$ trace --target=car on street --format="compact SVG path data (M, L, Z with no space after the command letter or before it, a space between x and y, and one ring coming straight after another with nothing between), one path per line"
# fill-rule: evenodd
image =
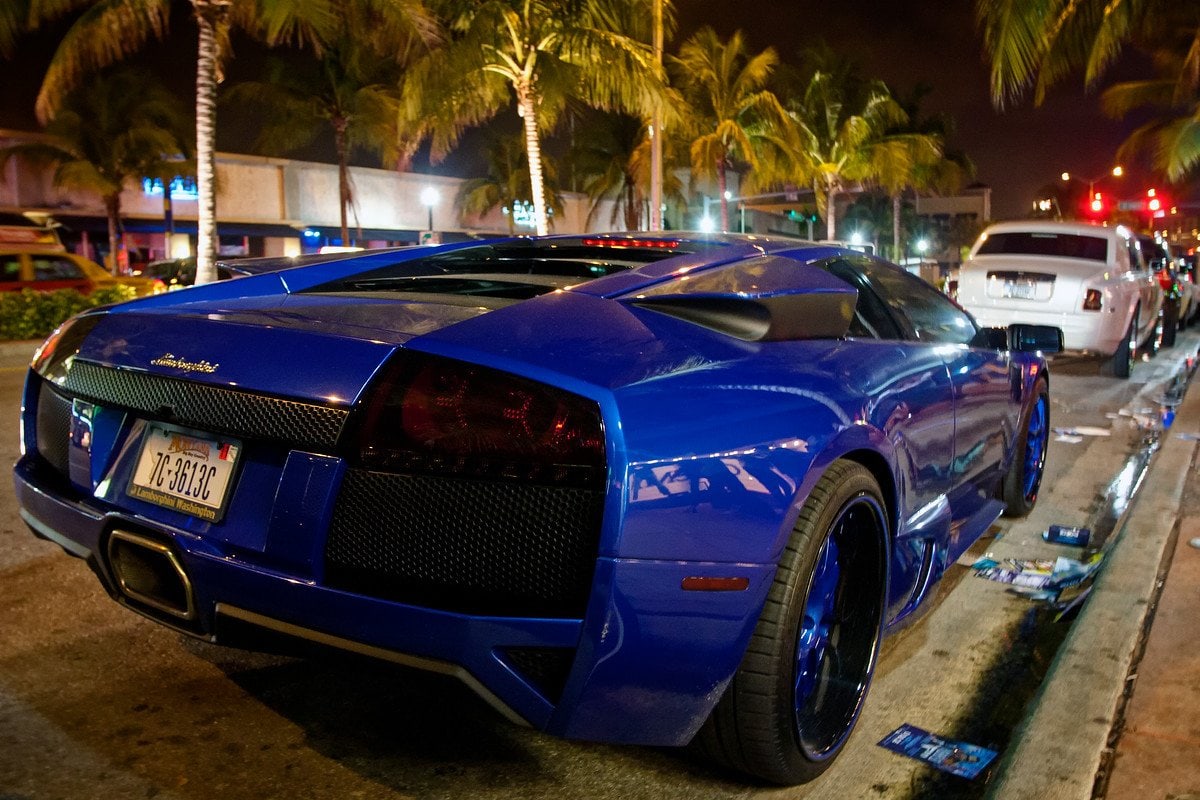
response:
M718 763L784 785L815 778L841 753L865 703L882 640L935 594L938 579L1000 515L1025 516L1038 499L1051 427L1047 355L1063 346L1058 327L1022 324L986 329L931 286L892 264L845 248L776 237L672 232L516 238L356 254L183 290L83 313L61 326L36 353L24 390L22 457L14 469L17 499L31 531L87 562L117 603L178 631L213 642L255 647L282 634L458 676L511 720L569 738L634 744L695 745Z
M1139 251L1145 265L1155 276L1163 290L1164 300L1162 313L1160 342L1163 347L1174 346L1177 331L1187 325L1194 313L1196 304L1200 301L1200 287L1186 279L1177 260L1173 256L1167 244L1158 237L1147 234L1137 234L1137 242Z
M1051 325L1063 329L1066 350L1103 356L1112 374L1127 379L1141 350L1156 348L1160 311L1164 303L1163 291L1154 273L1141 261L1135 235L1123 226L1108 226L1041 220L998 222L983 230L960 270L956 300L984 326L1003 326L1015 323Z
M86 258L69 253L52 250L0 250L0 291L18 291L25 289L48 291L71 288L87 295L99 288L120 285L131 287L139 297L163 292L166 286L160 281L150 277L114 276L98 264Z

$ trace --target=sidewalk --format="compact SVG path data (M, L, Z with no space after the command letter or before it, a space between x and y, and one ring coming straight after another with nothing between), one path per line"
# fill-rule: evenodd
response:
M1200 624L1200 551L1187 543L1200 534L1200 487L1191 489L1197 442L1188 435L1200 435L1200 389L1192 389L1179 407L1173 426L1162 434L1160 449L1091 594L1058 653L1039 694L1032 703L987 797L997 800L1090 800L1093 796L1119 800L1200 800ZM1126 687L1132 688L1132 698L1126 703ZM1160 569L1163 589L1159 598Z

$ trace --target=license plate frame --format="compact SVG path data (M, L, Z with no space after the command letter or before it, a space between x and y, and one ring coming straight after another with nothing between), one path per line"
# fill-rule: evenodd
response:
M127 496L211 523L220 523L224 518L242 458L242 444L239 440L157 421L147 421L142 433L137 456L126 490Z

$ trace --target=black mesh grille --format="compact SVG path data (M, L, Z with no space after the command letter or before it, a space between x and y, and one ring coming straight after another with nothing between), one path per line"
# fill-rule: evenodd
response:
M334 447L348 414L347 410L267 396L123 369L114 369L77 360L70 369L64 387L70 393L99 403L133 410L188 426L252 438L275 440L302 446L330 449Z
M558 703L566 683L575 654L575 649L553 648L509 648L504 651L506 659L552 703Z
M333 587L429 607L486 615L525 615L555 617L583 617L597 554L604 490L391 474L352 469L347 472L334 513L326 548L326 580Z
M71 428L72 400L55 392L48 383L43 383L39 390L35 433L37 451L46 461L65 477L69 476L69 448Z

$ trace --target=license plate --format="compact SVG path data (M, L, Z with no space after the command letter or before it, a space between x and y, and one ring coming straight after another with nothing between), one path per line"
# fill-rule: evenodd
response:
M1005 292L1007 297L1021 299L1033 299L1036 295L1036 285L1029 282L1015 283L1017 282L1006 282Z
M223 518L241 446L236 440L218 438L159 423L147 423L137 464L127 491L129 496L212 522L218 522Z

